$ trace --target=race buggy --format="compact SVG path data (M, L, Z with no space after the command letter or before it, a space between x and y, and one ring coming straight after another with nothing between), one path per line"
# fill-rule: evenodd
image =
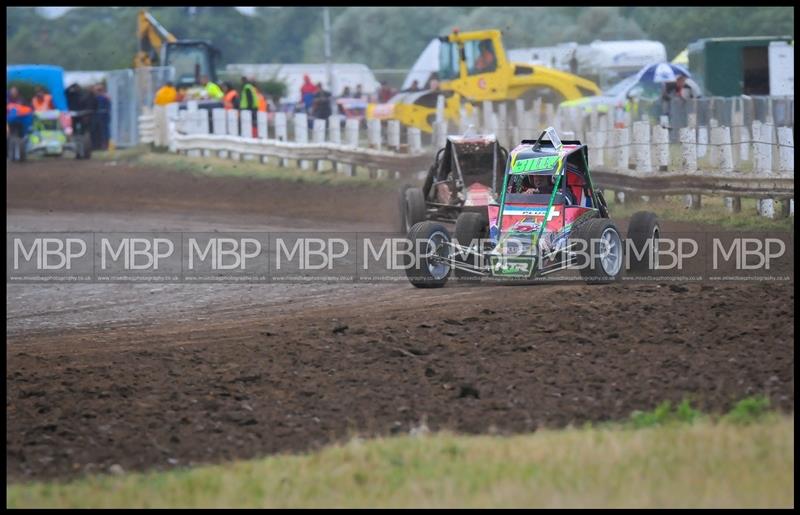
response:
M415 287L443 287L453 269L458 278L477 280L488 277L528 280L570 268L578 268L585 282L605 283L617 280L622 276L625 248L619 230L610 218L606 202L601 192L595 189L588 166L588 147L577 141L561 141L551 126L536 140L524 140L508 156L499 202L489 202L485 213L465 211L457 217L453 239L445 226L434 221L417 222L408 233L414 256L413 263L406 261L406 275ZM629 265L631 270L643 271L656 265L656 245L661 231L656 215L650 212L638 212L631 218L628 235L632 248Z
M25 161L28 156L38 154L51 157L60 157L66 152L74 153L76 159L91 159L92 145L89 134L74 134L71 122L71 113L65 113L55 110L33 113L33 120L29 130L24 134L12 134L8 141L9 155L13 161Z
M508 153L497 141L495 135L468 136L448 136L445 146L438 151L433 164L429 169L422 188L405 186L400 195L400 230L406 234L415 224L427 220L455 223L460 213L469 212L486 217L486 207L495 200L498 184L502 180L503 168Z

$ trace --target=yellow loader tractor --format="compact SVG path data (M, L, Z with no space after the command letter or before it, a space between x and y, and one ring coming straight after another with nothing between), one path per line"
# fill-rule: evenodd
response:
M462 106L468 115L474 102L488 101L513 103L516 99L523 99L527 107L534 99L541 98L543 102L557 105L562 102L600 94L600 90L594 82L569 73L541 66L509 62L506 57L500 30L487 30L464 32L454 30L451 34L440 38L438 89L397 94L387 104L371 104L367 110L367 119L396 119L405 125L417 127L427 133L431 133L436 114L436 102L439 95L445 96L444 116L446 120L458 122Z

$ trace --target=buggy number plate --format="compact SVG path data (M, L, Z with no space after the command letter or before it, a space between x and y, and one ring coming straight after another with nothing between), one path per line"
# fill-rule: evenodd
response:
M518 257L496 256L491 256L491 271L493 275L504 277L530 277L533 271L533 267L535 258L529 257Z
M549 170L553 169L557 163L558 159L558 156L546 156L534 158L524 159L515 162L512 168L512 174L526 173Z

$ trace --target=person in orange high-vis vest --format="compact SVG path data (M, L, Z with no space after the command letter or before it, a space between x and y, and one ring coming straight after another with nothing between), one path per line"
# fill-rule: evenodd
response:
M48 111L53 109L52 96L44 91L41 87L37 87L35 91L35 95L32 99L32 104L34 112L39 112Z
M258 111L261 112L267 112L267 102L265 96L260 91L257 93L258 99Z
M224 97L223 95L223 107L227 110L238 109L238 93L228 81L223 84Z

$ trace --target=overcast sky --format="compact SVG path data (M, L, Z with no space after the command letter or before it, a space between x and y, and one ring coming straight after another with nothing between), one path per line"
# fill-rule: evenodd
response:
M75 7L60 7L38 7L38 12L42 15L49 18L54 18L58 17L62 15L69 10ZM254 15L256 7L236 7L236 9L246 15Z

